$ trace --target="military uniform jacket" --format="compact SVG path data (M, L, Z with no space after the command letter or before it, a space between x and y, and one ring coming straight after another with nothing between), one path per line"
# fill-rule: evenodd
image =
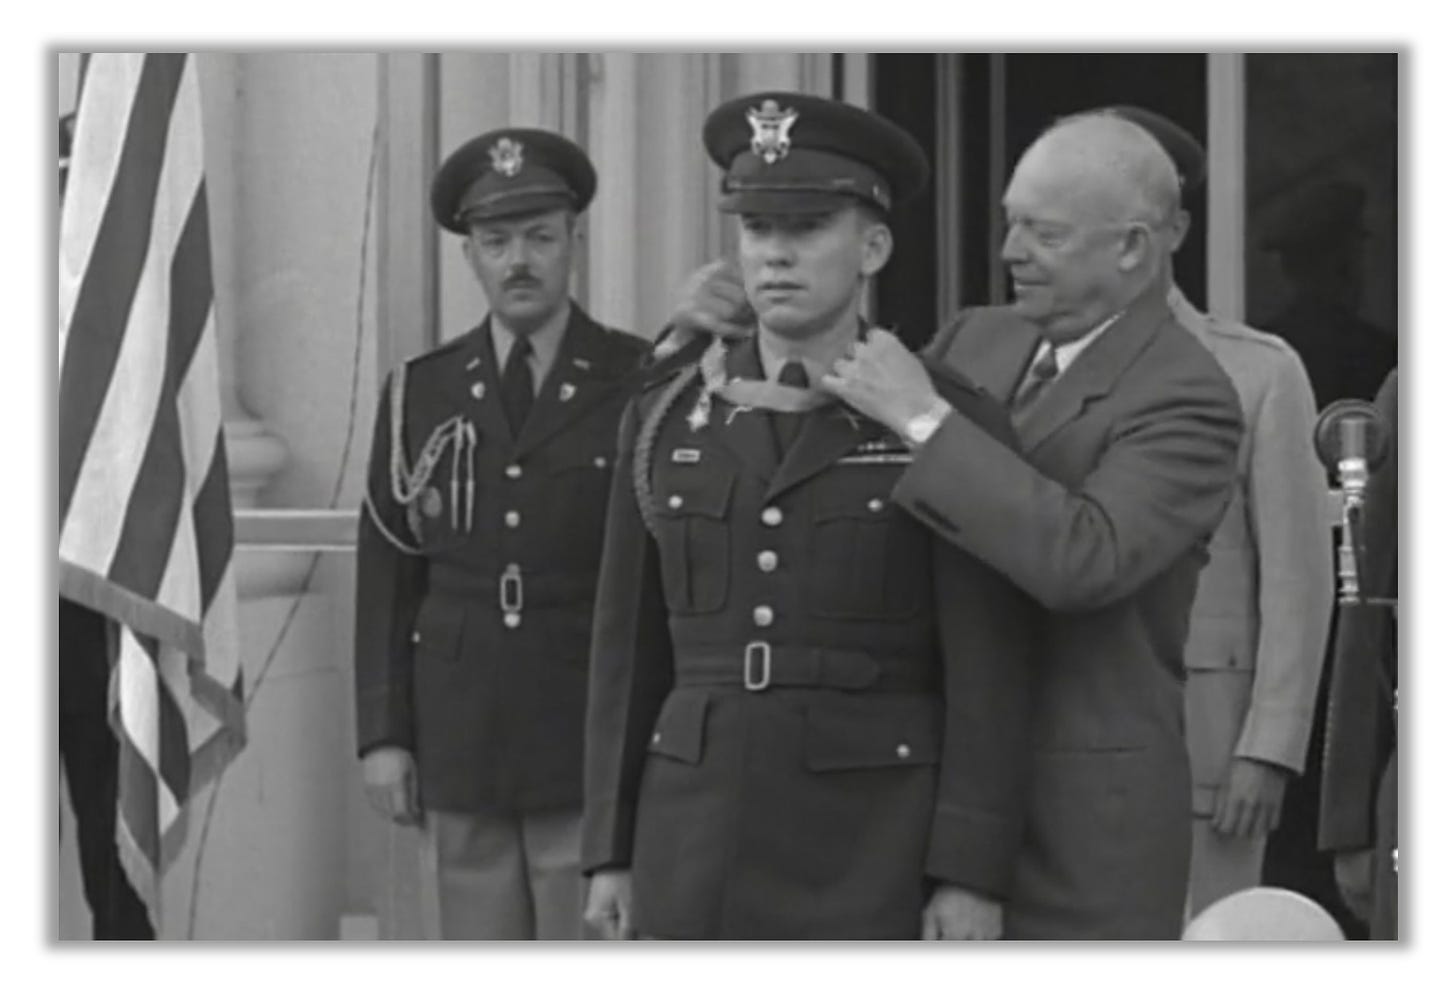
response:
M1312 390L1296 352L1279 337L1197 312L1176 289L1169 302L1175 318L1216 357L1237 390L1246 427L1238 457L1238 477L1229 506L1212 538L1192 608L1185 660L1189 673L1185 705L1196 815L1211 816L1217 789L1225 782L1232 757L1255 759L1299 772L1303 769L1323 659L1334 587L1325 471L1312 444L1316 414Z
M646 935L675 938L915 938L931 881L948 881L995 896L1005 893L1021 838L1031 603L985 566L939 541L890 503L890 491L910 456L893 433L835 403L807 413L798 437L780 461L765 412L740 410L714 399L707 418L693 418L703 380L692 371L683 390L658 382L624 413L593 638L583 867L631 867L636 925ZM940 388L966 415L1010 440L1004 412L962 381ZM754 341L730 348L728 374L761 379ZM668 399L645 459L633 465L642 424ZM639 495L633 469L651 465Z
M579 806L589 633L617 424L647 346L633 336L605 329L574 307L553 366L544 379L519 439L512 438L500 399L499 378L487 323L392 373L405 376L400 436L405 464L415 466L433 438L439 453L418 494L401 506L390 471L395 429L389 382L378 414L359 534L356 628L356 697L359 752L387 744L408 749L416 758L424 808L457 811L522 811Z
M1211 354L1175 322L1157 289L1138 298L1046 389L1017 429L1022 452L1012 451L963 416L950 415L896 485L895 499L950 541L987 561L1050 610L1043 621L1034 694L1033 756L1025 843L1019 853L1006 916L1007 937L1176 939L1180 935L1191 844L1189 762L1184 740L1183 653L1192 601L1209 540L1230 501L1242 428L1237 393ZM1037 329L1007 308L983 308L958 314L926 351L974 379L998 400L1011 398L1037 347Z

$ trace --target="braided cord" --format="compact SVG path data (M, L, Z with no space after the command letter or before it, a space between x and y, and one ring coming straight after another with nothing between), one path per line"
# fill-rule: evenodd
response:
M639 510L646 528L656 539L657 533L653 526L651 483L651 460L657 438L671 406L686 390L698 376L699 370L696 365L689 365L680 371L650 410L639 430L633 450L633 484Z

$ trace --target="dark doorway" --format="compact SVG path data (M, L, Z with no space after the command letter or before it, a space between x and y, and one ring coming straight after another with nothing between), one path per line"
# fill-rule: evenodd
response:
M1139 53L1131 54L1037 53L1030 54L882 55L873 56L874 108L909 129L932 157L934 170L957 169L953 202L946 202L943 182L896 215L897 246L894 258L877 282L876 313L880 324L896 327L910 344L922 344L954 307L1004 301L1006 288L999 262L1001 188L1020 154L1044 128L1061 116L1109 104L1133 103L1167 115L1207 144L1207 56L1197 53ZM1187 199L1194 226L1175 263L1178 282L1195 306L1206 305L1206 187ZM954 252L947 256L944 223L954 224ZM959 140L944 143L942 130L956 127Z

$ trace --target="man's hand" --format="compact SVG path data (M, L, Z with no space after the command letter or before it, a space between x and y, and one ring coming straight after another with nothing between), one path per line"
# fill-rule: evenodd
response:
M1001 904L965 889L949 885L940 885L933 894L922 913L922 940L995 940L1001 937L1003 930L1003 910Z
M698 334L704 332L730 338L747 336L754 331L754 314L748 303L737 266L729 260L721 259L703 266L691 274L680 289L669 319L672 330L655 349L655 357L662 357L680 350Z
M855 344L849 356L836 362L820 383L823 388L856 409L905 437L909 423L915 416L932 412L939 397L934 390L928 371L895 335L881 329L872 329L865 340Z
M1369 922L1373 909L1374 852L1371 848L1354 851L1340 851L1335 854L1333 864L1335 880L1342 899L1352 912L1363 921Z
M636 937L632 916L632 900L630 871L610 869L593 873L590 878L584 920L608 940L630 940Z
M401 825L419 825L422 821L418 795L416 767L412 754L402 748L385 746L370 751L362 758L361 765L366 795L371 805L382 815Z
M1229 837L1258 838L1266 836L1279 826L1286 784L1292 773L1285 768L1255 759L1235 757L1230 763L1226 779L1215 794L1211 825L1215 832Z

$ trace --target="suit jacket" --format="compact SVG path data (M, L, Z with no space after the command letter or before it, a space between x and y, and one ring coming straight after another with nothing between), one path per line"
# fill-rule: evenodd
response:
M690 367L682 380L653 386L624 415L593 638L583 862L586 870L631 866L636 923L646 935L683 938L915 938L930 879L951 882L995 896L1006 893L1021 833L1029 698L1029 601L983 564L940 542L891 504L890 491L910 455L888 430L835 404L807 413L796 441L780 461L766 415L714 401L707 421L690 421L702 378ZM968 418L1011 443L1006 416L978 390L946 378L941 388ZM761 379L753 340L730 351L728 374ZM638 464L633 456L645 429L651 457Z
M1321 671L1333 594L1327 479L1312 442L1316 412L1312 391L1297 354L1279 337L1200 313L1175 289L1169 301L1175 318L1214 355L1236 388L1246 429L1239 449L1237 480L1229 507L1210 542L1210 559L1200 575L1184 654L1189 676L1185 699L1196 815L1208 816L1232 757L1256 759L1300 772L1303 768Z
M1035 677L1028 827L1017 861L1005 923L1008 938L1176 938L1180 934L1189 856L1189 771L1183 731L1183 650L1198 573L1207 558L1205 547L1229 503L1242 427L1236 393L1212 356L1174 322L1160 293L1151 291L1132 303L1044 392L1019 430L1023 454L962 417L950 415L899 480L894 498L948 540L1005 574L1051 611L1043 621ZM1038 331L1006 308L964 311L941 332L927 351L1008 401L1034 353Z
M1340 606L1330 682L1318 839L1320 850L1345 852L1376 848L1376 911L1371 933L1376 939L1396 937L1393 857L1397 820L1397 743L1396 692L1398 688L1397 613L1385 604ZM1365 553L1360 577L1362 590L1367 596L1395 599L1398 595L1398 375L1392 370L1376 397L1376 409L1390 431L1387 459L1371 476L1365 512Z
M486 323L390 374L404 379L402 442L403 465L414 468L427 448L439 454L419 493L402 506L390 478L395 421L388 384L378 412L359 533L356 626L357 741L360 754L384 744L406 748L417 760L423 806L431 810L514 811L579 806L589 634L617 422L640 369L646 343L630 335L605 329L574 307L564 337L518 439L512 437L501 402L497 364Z

